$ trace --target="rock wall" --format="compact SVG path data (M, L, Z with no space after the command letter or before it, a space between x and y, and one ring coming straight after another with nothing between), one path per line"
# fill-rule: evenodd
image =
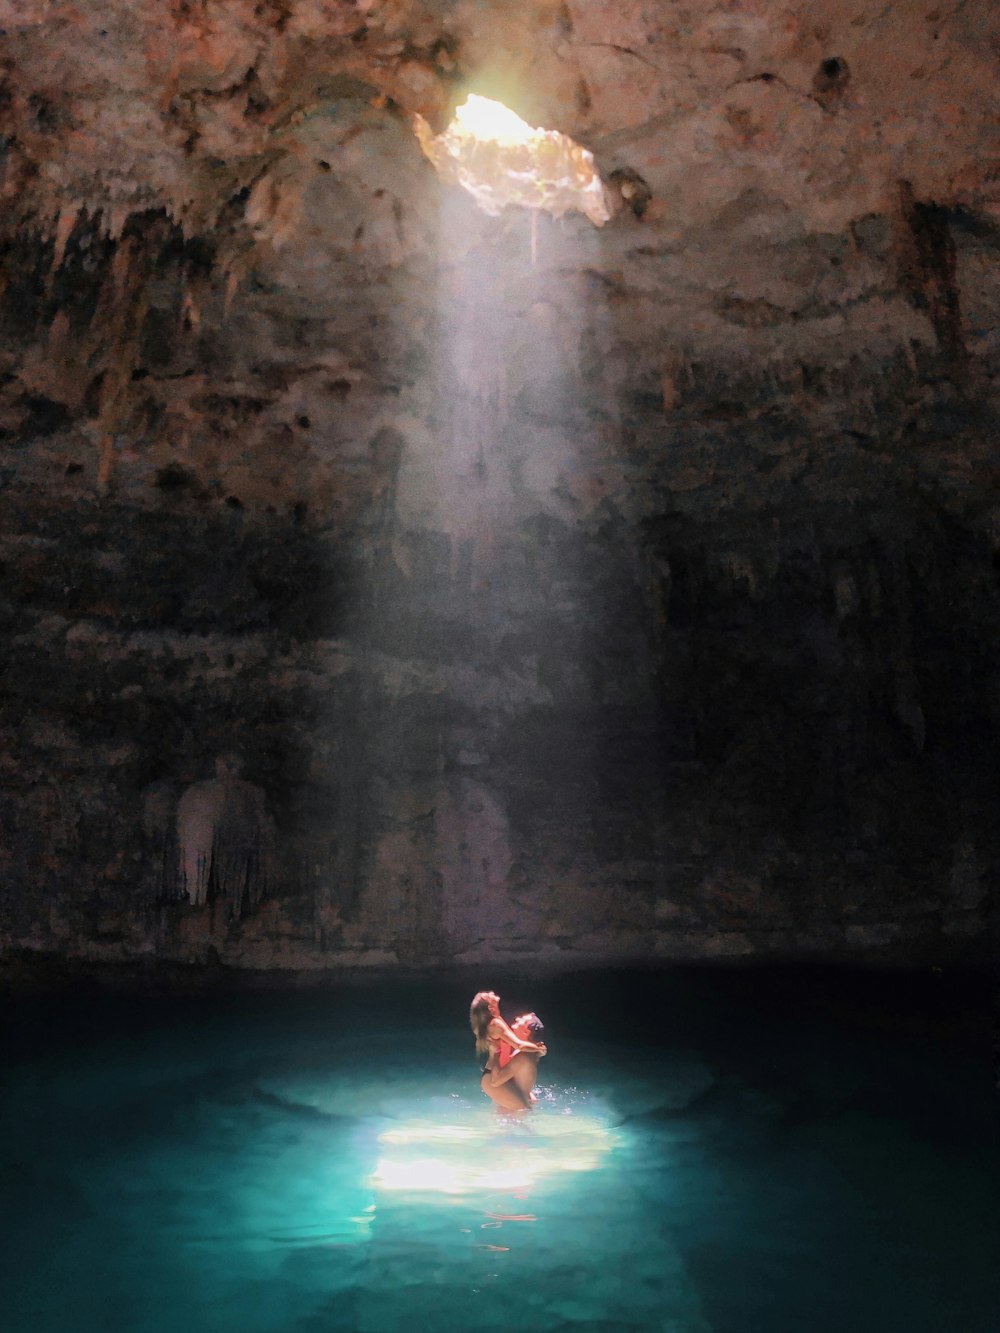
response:
M321 5L19 9L6 30L4 291L0 305L0 549L3 622L0 936L3 946L109 960L147 957L275 969L489 960L778 955L946 960L981 956L996 924L997 502L995 75L983 63L997 21L988 5L917 19L831 3L786 7L782 25L764 2L693 17L677 7L507 6ZM411 111L440 124L470 78L593 147L615 214L606 227L512 209L492 219L436 176L418 147ZM207 904L191 903L180 870L177 811L181 796L234 753L269 834L255 869L212 869ZM226 882L257 876L236 912Z

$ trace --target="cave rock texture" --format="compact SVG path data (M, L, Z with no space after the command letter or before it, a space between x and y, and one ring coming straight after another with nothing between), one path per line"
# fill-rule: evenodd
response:
M0 0L0 607L4 638L0 698L0 931L3 948L118 962L146 958L271 970L492 960L736 956L938 959L976 955L988 940L996 904L1000 519L996 376L1000 367L1000 10L993 0L687 0ZM471 89L592 151L612 215L606 224L511 206L490 217L422 153L417 116L438 133ZM253 844L199 881L234 800ZM217 755L241 754L244 776L211 776Z

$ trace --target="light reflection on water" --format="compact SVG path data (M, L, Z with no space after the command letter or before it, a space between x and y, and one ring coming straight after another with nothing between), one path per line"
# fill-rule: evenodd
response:
M157 1081L148 1050L104 1048L93 1062L49 1066L40 1100L38 1077L26 1077L7 1094L25 1161L33 1163L19 1201L21 1263L13 1281L12 1333L64 1330L68 1301L74 1308L74 1333L104 1328L108 1308L118 1309L117 1327L144 1333L238 1330L243 1333L289 1328L343 1327L382 1333L400 1326L401 1312L432 1331L494 1326L472 1305L496 1284L505 1286L504 1306L537 1327L556 1327L568 1317L648 1319L661 1299L664 1246L651 1236L636 1266L646 1269L646 1288L628 1294L618 1274L596 1287L587 1270L587 1252L629 1246L645 1205L632 1188L632 1138L612 1103L577 1087L540 1086L537 1110L517 1121L498 1114L478 1090L475 1071L444 1064L419 1070L404 1060L378 1076L384 1050L376 1039L367 1067L338 1049L336 1063L274 1059L212 1072L175 1066Z
M371 1181L378 1190L422 1194L470 1195L487 1190L528 1191L542 1180L565 1173L594 1171L606 1165L605 1160L623 1136L610 1127L611 1113L607 1107L602 1113L585 1098L552 1088L538 1088L539 1103L528 1119L510 1120L489 1110L466 1114L462 1119L416 1119L383 1130L379 1137L381 1153Z

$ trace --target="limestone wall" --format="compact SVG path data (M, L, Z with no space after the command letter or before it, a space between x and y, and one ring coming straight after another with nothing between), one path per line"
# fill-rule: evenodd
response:
M987 953L996 915L997 357L996 14L986 3L927 17L825 2L689 14L671 6L341 4L19 7L4 30L0 344L0 615L2 619L0 937L3 946L108 960L149 957L292 969L455 961L757 955L946 959ZM605 227L512 209L493 219L437 176L419 148L412 113L439 127L471 83L593 149L613 215ZM234 920L213 879L207 905L192 905L179 878L176 811L181 794L233 753L267 812L270 842L262 897Z

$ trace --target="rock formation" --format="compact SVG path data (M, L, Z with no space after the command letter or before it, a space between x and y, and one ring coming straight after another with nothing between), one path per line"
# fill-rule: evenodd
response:
M235 921L253 909L266 891L270 861L273 855L273 838L265 794L257 787L241 778L241 760L229 754L216 760L216 777L190 785L181 795L177 808L177 840L181 886L192 906L203 906L211 900L224 902L229 918Z
M993 3L886 7L863 0L749 0L740 4L487 0L170 0L0 3L0 610L5 638L0 861L1 944L99 959L146 956L292 969L525 956L561 959L767 954L918 959L977 956L995 923L1000 531L996 485L1000 209L999 12ZM607 192L608 222L511 206L490 217L424 155L417 116L438 134L471 89L590 151ZM263 807L230 774L181 801L186 893L203 900L209 852L238 920L222 932L161 891L172 838L157 783L234 747L243 752L281 831L273 885L252 914L248 864L216 850L230 810L259 827Z

